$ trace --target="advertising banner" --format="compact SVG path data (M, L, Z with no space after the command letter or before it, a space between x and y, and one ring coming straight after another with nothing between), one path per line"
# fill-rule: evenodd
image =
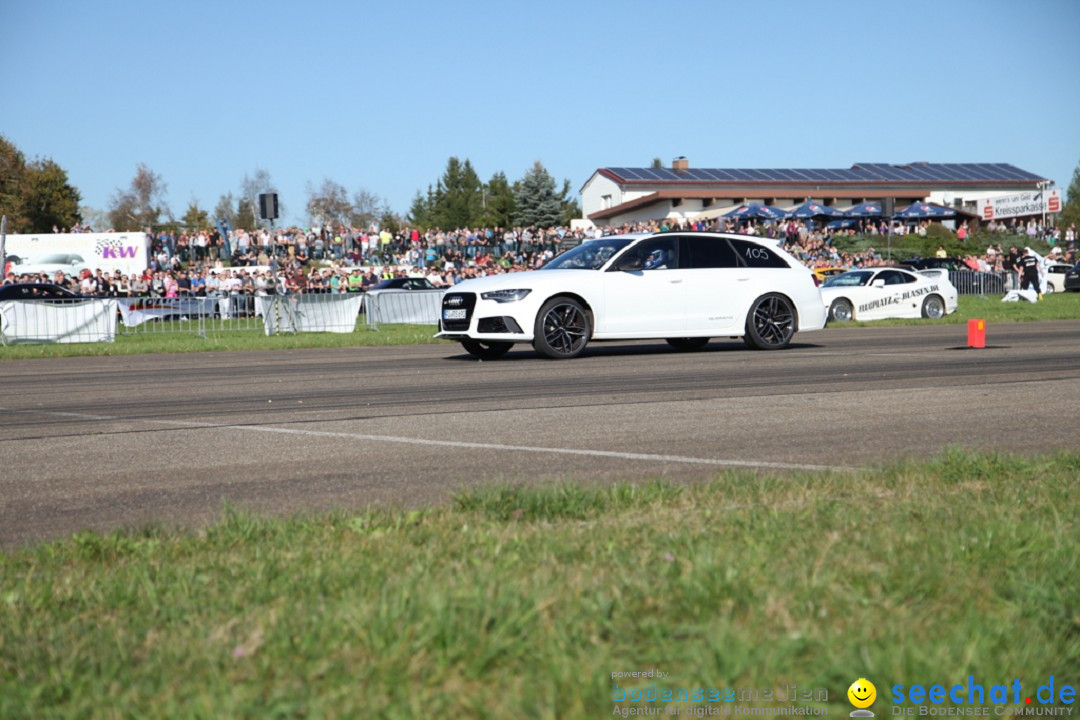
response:
M985 221L1016 217L1057 213L1061 211L1062 203L1059 189L1050 189L1037 191L1028 191L979 200L978 204L980 217Z
M94 271L99 269L110 274L117 270L124 274L140 273L148 267L148 241L144 232L106 233L8 234L6 243L7 263L6 271L12 271L19 275L45 273L52 277L59 270L70 276L78 276L83 269Z

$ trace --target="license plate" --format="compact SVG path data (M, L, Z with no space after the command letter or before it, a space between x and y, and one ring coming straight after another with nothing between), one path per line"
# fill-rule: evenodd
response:
M443 319L448 320L458 320L466 318L466 309L448 309L443 311Z

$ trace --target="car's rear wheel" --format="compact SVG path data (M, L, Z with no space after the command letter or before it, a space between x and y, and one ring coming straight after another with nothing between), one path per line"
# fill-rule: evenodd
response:
M744 339L749 346L762 350L775 350L787 347L795 333L795 312L792 302L787 298L778 294L767 294L754 301L748 313Z
M945 304L941 297L937 295L930 295L924 299L922 310L922 318L939 319L945 316Z
M709 343L709 338L696 338L669 338L665 340L670 346L679 351L684 352L697 350L702 348Z
M576 357L584 350L591 333L591 326L588 314L581 304L572 298L556 297L546 302L541 308L535 321L533 345L536 351L552 359L568 359Z
M849 300L841 298L833 301L829 309L828 319L833 322L850 322L853 318L853 306Z
M470 354L481 359L496 359L506 354L511 348L514 343L504 342L492 342L472 340L461 340L462 347Z
M1053 283L1047 282L1045 292L1045 294L1052 294L1056 292L1056 289Z

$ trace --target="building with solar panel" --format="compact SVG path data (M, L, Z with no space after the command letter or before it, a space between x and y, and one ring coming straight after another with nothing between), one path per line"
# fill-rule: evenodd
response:
M859 163L845 169L691 169L686 157L675 158L671 168L599 168L581 189L583 216L599 226L611 226L670 218L685 221L716 218L750 202L787 209L811 198L837 210L844 210L864 202L894 198L896 209L917 201L946 205L962 218L979 219L979 206L990 198L1026 191L1040 192L1053 183L1045 178L1005 163L951 164L916 162L904 165Z

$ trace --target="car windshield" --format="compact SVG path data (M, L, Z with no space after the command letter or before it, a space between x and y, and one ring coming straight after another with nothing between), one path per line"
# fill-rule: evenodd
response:
M598 270L618 252L634 241L634 238L622 237L612 237L587 241L556 257L543 266L542 270L561 269L583 269Z
M843 287L864 286L868 284L874 273L870 271L852 271L833 276L824 283L823 287Z

